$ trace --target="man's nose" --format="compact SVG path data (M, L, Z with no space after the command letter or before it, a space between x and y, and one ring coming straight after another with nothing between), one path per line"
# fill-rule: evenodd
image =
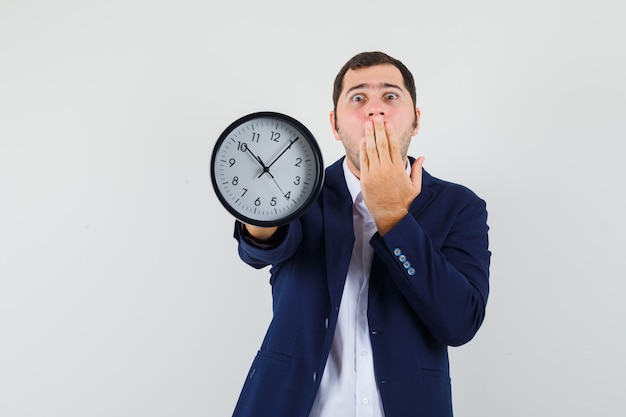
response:
M383 116L385 115L385 111L383 103L380 100L374 99L370 101L366 111L367 113L367 117L371 118L375 117L379 115Z

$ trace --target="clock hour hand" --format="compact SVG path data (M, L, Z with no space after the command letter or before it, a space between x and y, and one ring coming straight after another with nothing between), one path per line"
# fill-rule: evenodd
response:
M252 152L248 146L246 146L246 150L259 164L263 169L263 171L259 177L265 172L268 172L269 167L266 167L262 160L256 155Z
M246 151L251 154L254 158L260 165L263 169L263 170L259 175L257 178L260 178L263 174L267 173L272 179L273 181L277 186L283 195L285 195L281 188L277 182L274 176L270 173L269 166L265 166L265 165L261 159L261 158L256 155L251 151L249 147L246 146ZM273 161L275 162L278 158L277 158ZM286 149L282 152L284 153Z

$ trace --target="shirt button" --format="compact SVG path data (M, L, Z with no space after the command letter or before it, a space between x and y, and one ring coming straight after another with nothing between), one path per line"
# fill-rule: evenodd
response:
M369 401L367 398L364 398L362 401L363 404L366 405L370 402Z

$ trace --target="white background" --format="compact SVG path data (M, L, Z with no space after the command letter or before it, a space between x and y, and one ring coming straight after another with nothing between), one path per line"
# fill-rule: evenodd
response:
M247 371L272 315L268 271L248 268L237 257L231 216L220 206L211 187L208 166L214 141L231 121L252 111L282 111L302 121L317 137L328 165L344 152L332 136L328 122L333 77L347 59L363 50L382 50L402 60L415 73L422 116L421 130L411 146L411 155L426 155L425 168L433 175L469 186L488 203L492 260L492 287L485 324L471 344L451 350L454 408L458 417L624 416L626 318L624 165L626 132L626 66L622 3L616 0L434 1L417 0L293 1L112 0L107 2L0 0L0 417L147 416L230 416Z

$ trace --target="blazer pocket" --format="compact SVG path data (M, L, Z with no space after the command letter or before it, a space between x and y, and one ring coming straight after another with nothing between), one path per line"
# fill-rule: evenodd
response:
M293 362L293 358L291 356L277 352L261 348L258 352L256 357L266 359L278 361L286 364L290 364Z
M257 353L243 387L233 416L285 416L285 410L293 409L293 404L287 404L297 398L296 385L293 381L293 374L292 357L277 352L261 349Z
M267 350L261 348L258 352L250 368L246 381L246 385L253 384L263 383L268 386L280 385L290 375L292 366L292 359L290 356Z
M422 368L422 374L424 377L433 378L443 378L448 379L448 375L444 372L440 370L429 368Z

